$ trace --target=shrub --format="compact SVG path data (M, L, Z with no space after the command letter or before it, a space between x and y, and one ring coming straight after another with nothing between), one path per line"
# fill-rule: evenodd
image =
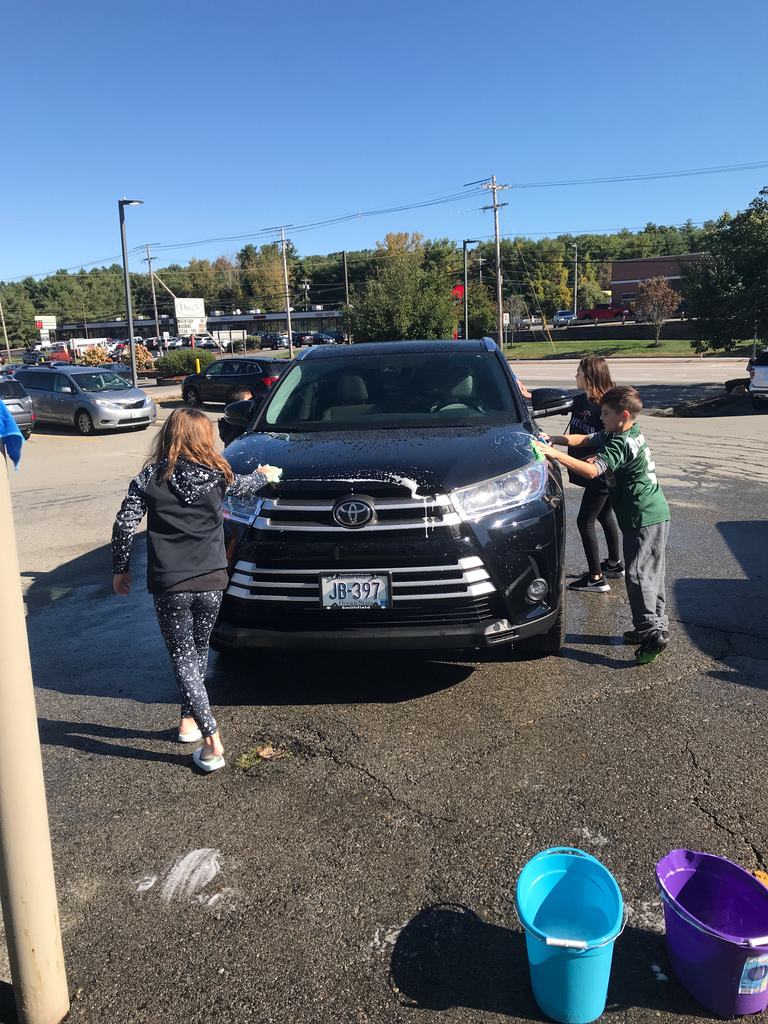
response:
M196 371L196 360L199 358L201 370L217 359L213 354L203 349L195 349L193 350L182 350L171 352L157 359L154 364L154 368L161 374L167 376L179 376L188 374Z
M135 344L135 356L137 369L143 370L152 368L154 364L153 357L145 347L141 344ZM131 360L129 351L126 355L126 361Z
M99 366L109 362L109 354L105 348L98 346L91 346L84 350L80 358L80 364L86 366Z

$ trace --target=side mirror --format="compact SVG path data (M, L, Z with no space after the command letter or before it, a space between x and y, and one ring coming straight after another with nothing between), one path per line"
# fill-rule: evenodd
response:
M262 400L255 400L246 399L246 400L235 402L225 407L224 417L227 422L244 430L249 426L255 413L260 406Z
M74 389L68 386L64 386L60 389L60 393L67 394L74 394Z
M573 397L568 391L557 388L541 388L531 391L532 415L536 419L558 414L563 415L570 413L573 406Z

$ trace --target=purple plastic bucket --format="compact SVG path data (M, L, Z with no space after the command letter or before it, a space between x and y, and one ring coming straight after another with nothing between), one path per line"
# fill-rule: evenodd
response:
M656 867L657 883L663 900L669 956L676 975L688 991L709 1010L725 1018L764 1011L768 1005L768 889L746 870L724 858L677 848L660 860Z

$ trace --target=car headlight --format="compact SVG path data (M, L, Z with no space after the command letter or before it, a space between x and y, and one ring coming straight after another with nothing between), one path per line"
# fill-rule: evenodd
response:
M541 497L546 485L548 471L546 462L537 461L523 468L523 469L470 486L451 491L450 496L454 507L464 521L472 521L522 506Z
M222 503L222 512L225 518L249 524L261 509L264 500L252 494L246 494L241 496L231 495L226 495Z
M98 405L99 407L104 408L110 410L116 410L120 411L121 407L114 402L108 400L102 399L93 399L94 404Z

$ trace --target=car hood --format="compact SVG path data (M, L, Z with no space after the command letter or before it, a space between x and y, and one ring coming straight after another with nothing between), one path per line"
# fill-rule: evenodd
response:
M412 493L429 494L451 490L514 471L534 461L531 445L532 435L519 424L492 427L457 427L423 431L419 430L336 432L332 434L302 433L291 434L259 432L241 437L226 448L226 456L234 471L241 474L253 472L259 464L274 465L283 469L282 481L348 481L352 483L376 481L407 486Z

